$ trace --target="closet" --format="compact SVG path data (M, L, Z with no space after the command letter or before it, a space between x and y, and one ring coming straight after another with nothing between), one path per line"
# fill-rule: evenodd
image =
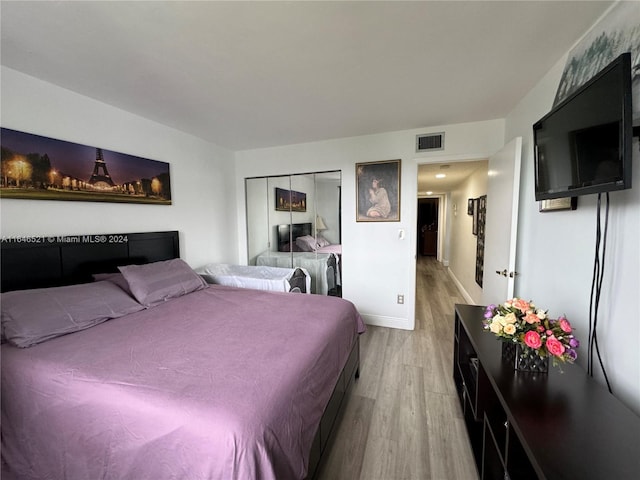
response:
M324 172L245 178L248 264L268 266L306 269L311 278L311 293L341 296L341 274L342 262L341 239L341 171L328 171Z

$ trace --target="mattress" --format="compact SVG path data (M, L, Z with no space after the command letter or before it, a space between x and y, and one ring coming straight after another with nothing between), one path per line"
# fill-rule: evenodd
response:
M245 288L274 291L289 292L292 286L290 280L296 269L262 266L233 265L227 264L208 264L196 270L208 283ZM311 294L311 279L306 269L302 269L306 276L306 292Z
M332 244L322 247L317 247L316 252L320 254L321 253L328 254L332 253L338 256L339 257L342 253L342 245L340 244Z
M313 295L294 295L213 285L208 288L114 320L25 349L2 344L2 457L16 478L87 479L301 479L306 477L311 444L325 407L358 333L364 331L364 325L353 305L343 299Z

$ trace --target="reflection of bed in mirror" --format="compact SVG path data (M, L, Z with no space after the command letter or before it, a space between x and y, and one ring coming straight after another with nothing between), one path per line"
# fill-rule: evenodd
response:
M296 224L283 224L275 226L278 251L265 251L257 257L256 264L261 266L305 268L311 277L311 293L327 295L341 296L341 245L328 243L321 235L312 236L313 228L312 223L300 223Z

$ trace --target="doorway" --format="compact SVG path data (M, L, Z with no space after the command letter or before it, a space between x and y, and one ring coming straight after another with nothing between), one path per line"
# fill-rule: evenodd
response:
M469 303L478 304L491 304L513 296L515 277L517 223L520 179L520 164L522 152L522 137L516 137L488 159L454 161L444 164L438 162L418 164L418 195L434 196L444 194L444 208L446 212L439 222L439 236L445 238L441 248L443 255L443 266L447 265L450 274ZM474 214L476 204L486 194L486 210L485 237L482 246L484 274L480 283L476 281L476 265L479 257L478 230L478 215Z
M419 234L417 245L417 256L438 256L439 208L439 198L418 198L417 217L417 230Z
M487 193L488 160L476 157L457 161L424 163L418 165L418 183L416 205L416 244L415 251L417 260L423 263L432 261L440 267L445 268L469 303L479 303L482 295L482 289L475 281L478 237L474 226L474 216L468 212L469 199L475 199ZM430 242L431 238L435 238L435 251Z

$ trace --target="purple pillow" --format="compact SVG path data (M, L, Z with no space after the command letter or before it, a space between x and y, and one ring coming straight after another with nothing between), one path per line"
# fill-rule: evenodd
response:
M127 293L132 296L134 296L130 289L127 281L124 277L122 273L101 273L99 274L94 274L93 277L94 281L108 281L115 284Z
M142 265L133 265L118 267L126 280L133 295L143 306L150 307L162 303L172 298L176 298L191 292L203 289L209 285L180 258Z
M116 318L145 309L145 308L111 282L101 281L92 283L58 287L16 291L2 293L1 302L1 313L2 329L7 340L14 345L23 348L63 335L86 329L110 319Z
M307 252L314 252L316 249L316 243L315 238L309 235L304 235L306 236L301 236L296 238L295 243L302 251Z
M319 234L318 233L316 237L317 247L320 248L331 245L330 242L321 235Z

